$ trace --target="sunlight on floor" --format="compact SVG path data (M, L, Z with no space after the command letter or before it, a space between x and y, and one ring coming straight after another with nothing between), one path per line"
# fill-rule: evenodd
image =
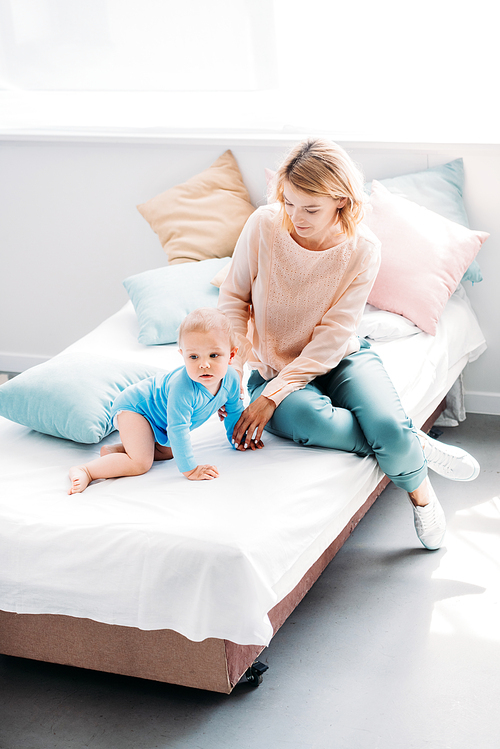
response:
M483 503L469 509L457 512L450 522L446 538L446 552L443 556L439 567L432 577L437 580L454 581L460 592L437 601L434 607L431 623L431 633L484 639L500 643L500 545L498 540L500 528L500 498L496 496Z

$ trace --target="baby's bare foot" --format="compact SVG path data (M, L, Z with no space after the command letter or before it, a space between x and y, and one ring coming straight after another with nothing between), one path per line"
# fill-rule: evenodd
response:
M92 480L92 478L85 466L76 466L69 469L69 477L71 481L71 486L68 492L69 495L82 492L84 491Z
M107 455L114 453L124 453L125 451L124 446L120 443L118 444L110 445L101 447L100 452L101 457Z

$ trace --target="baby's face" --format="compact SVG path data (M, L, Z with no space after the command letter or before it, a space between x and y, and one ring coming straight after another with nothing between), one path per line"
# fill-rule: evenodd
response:
M193 331L184 333L181 343L182 347L180 351L183 357L188 375L194 381L203 384L215 396L225 375L229 364L237 350L231 348L227 335L223 331L213 330L209 332Z

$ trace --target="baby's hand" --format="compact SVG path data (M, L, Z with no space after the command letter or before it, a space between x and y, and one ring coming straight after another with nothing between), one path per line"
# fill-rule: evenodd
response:
M216 467L211 465L199 465L194 469L183 474L190 480L196 481L199 480L208 480L213 479L219 477L219 473Z

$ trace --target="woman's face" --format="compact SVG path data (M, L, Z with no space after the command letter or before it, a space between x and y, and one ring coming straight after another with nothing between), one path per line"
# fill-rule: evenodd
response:
M342 231L337 223L338 211L346 202L346 198L337 199L327 196L316 196L300 191L293 187L289 181L284 181L284 195L285 209L293 225L296 235L307 244L327 244ZM315 246L309 249L316 249Z

